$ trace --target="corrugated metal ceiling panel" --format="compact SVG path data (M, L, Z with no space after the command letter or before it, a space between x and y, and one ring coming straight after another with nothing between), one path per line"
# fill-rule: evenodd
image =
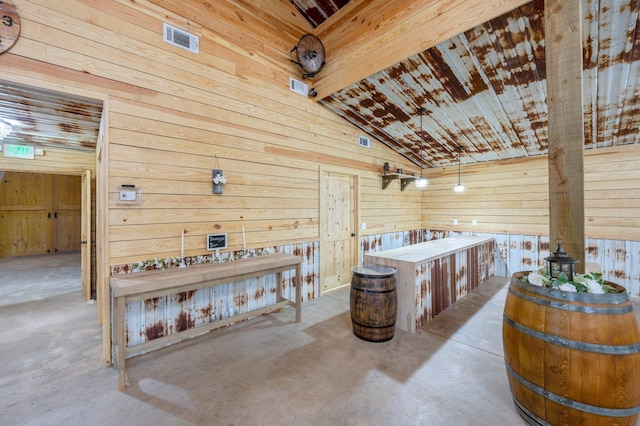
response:
M483 162L545 154L547 149L547 118L544 25L544 1L536 0L371 76L320 101L324 105L419 165L420 161L420 118L416 111L421 105L427 109L423 127L425 168L452 165L457 159L456 146L464 146L461 163ZM638 130L640 126L640 50L638 13L640 0L610 1L583 0L584 26L584 74L585 148L639 143Z
M347 4L350 0L289 0L315 28L341 8Z
M10 134L3 139L2 143L31 145L37 148L53 147L86 151L95 151L102 114L102 103L76 96L44 90L12 83L7 83L0 81L0 117L12 124L13 128Z

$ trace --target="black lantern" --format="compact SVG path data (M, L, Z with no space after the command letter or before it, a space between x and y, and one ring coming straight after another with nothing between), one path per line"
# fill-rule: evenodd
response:
M565 273L568 277L569 281L572 281L575 273L575 265L578 261L567 254L561 247L563 240L559 239L554 240L557 246L556 252L553 252L551 256L544 258L547 262L547 270L552 278L557 278L561 273Z

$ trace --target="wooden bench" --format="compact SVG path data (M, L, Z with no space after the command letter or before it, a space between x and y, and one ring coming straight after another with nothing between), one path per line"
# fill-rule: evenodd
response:
M113 317L114 341L116 348L116 365L118 370L119 390L126 388L125 359L140 353L157 349L190 338L208 331L250 318L279 310L286 306L293 306L296 310L296 322L301 322L301 306L302 298L301 269L302 257L280 253L236 260L232 262L199 264L183 268L175 268L112 276L110 282L114 303ZM126 346L125 321L126 303L145 300L223 284L261 277L269 274L277 274L276 285L276 303L268 306L161 337L130 347ZM295 269L295 302L282 297L281 272Z

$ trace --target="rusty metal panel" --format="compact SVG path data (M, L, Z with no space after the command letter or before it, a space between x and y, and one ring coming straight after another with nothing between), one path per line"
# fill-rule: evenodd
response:
M606 280L616 283L625 287L630 294L637 297L640 296L640 242L636 241L627 241L611 240L587 238L585 244L585 261L592 270L600 271Z
M420 166L420 145L424 139L425 168L433 168L455 165L457 145L464 148L461 163L466 164L541 155L547 153L548 137L544 19L544 1L536 0L443 42L348 87L320 101L326 107ZM582 0L584 19L583 44L585 148L595 148L640 143L640 3L636 0L607 1L603 0ZM420 106L428 109L420 134L420 118L416 111Z
M477 266L478 260L472 258L471 254L477 254L477 250L472 249L461 252L454 253L455 277L453 281L454 293L455 297L452 297L452 303L460 299L470 291L473 285L474 277L473 270L474 266Z
M415 294L416 326L420 327L439 313L466 295L483 282L494 275L494 253L496 249L496 243L492 241L481 245L468 248L446 256L416 265Z
M605 258L606 262L604 271L609 276L613 277L615 282L616 279L623 280L627 278L626 268L628 261L628 256L626 244L626 241L621 241L613 240L605 242L606 256Z
M638 129L640 128L640 22L639 17L640 1L591 1L583 0L583 12L585 16L583 42L585 47L583 63L585 127L585 147L592 148L630 144L640 142Z
M636 297L640 297L640 242L636 241L627 241L627 264L624 269L627 273L624 286L625 286L630 294Z
M315 28L341 8L349 2L349 0L289 0L311 24Z
M7 120L13 125L13 130L3 139L3 143L18 144L28 144L38 148L52 147L88 151L95 151L102 114L102 102L68 94L64 94L13 83L0 81L0 118Z
M211 306L211 321L222 320L229 318L234 315L235 307L234 309L233 286L232 282L210 288Z
M640 297L640 242L636 241L596 239L588 238L585 241L585 262L594 264L602 271L604 279L622 285L632 296ZM550 255L550 244L548 236L495 234L475 234L473 235L493 236L496 241L495 255L496 263L495 275L508 277L515 272L540 269L546 266L545 258Z
M282 285L282 296L295 301L295 286L293 281L294 271L286 271L282 274L282 282L276 283L276 274L213 286L197 290L135 302L126 303L126 312L125 329L127 346L133 346L144 343L150 340L209 323L222 320L276 303L276 285ZM281 252L303 256L301 281L303 300L308 300L319 296L319 241L276 247L254 251L243 255L254 255ZM165 268L165 262L155 262L141 266L126 265L112 268L112 273L121 272L127 273L139 269ZM230 259L237 254L224 252L223 259ZM212 258L207 256L203 261Z
M167 325L166 313L167 299L168 296L164 296L142 301L143 307L141 320L143 321L143 332L141 336L142 342L150 340L167 335L169 331Z
M314 299L320 295L320 282L319 278L320 262L319 240L312 242L307 242L278 247L279 252L301 256L303 260L301 267L302 275L301 279L302 289L302 301ZM295 300L295 286L292 281L293 271L285 271L282 275L283 282L281 283L283 296L291 300Z
M426 263L417 265L416 275L415 298L416 320L416 327L421 327L430 319L434 316L433 309L433 282L432 268Z
M481 162L543 154L546 148L546 117L544 59L544 35L542 21L542 2L533 2L420 53L322 100L323 104L403 155L418 164L421 138L419 117L415 110L423 105L427 110L423 130L426 158L424 167L438 167L452 164L457 160L456 147L460 145L465 148L461 163Z
M424 241L458 235L472 235L492 237L496 240L489 248L484 248L478 252L478 258L483 260L478 263L480 282L493 275L509 277L515 272L541 269L546 266L545 258L550 255L550 245L548 236L516 234L478 233L435 230L418 230L418 234L424 235ZM616 283L625 287L632 296L640 297L640 242L588 238L585 242L585 262L597 264L606 280ZM400 247L398 233L391 233L362 237L363 251L373 247L372 253ZM427 287L430 279L430 269L416 271L416 285L420 290L416 292L416 312L426 314L430 313L431 300L425 300ZM456 264L462 264L463 260L456 258ZM456 295L461 293L456 289Z

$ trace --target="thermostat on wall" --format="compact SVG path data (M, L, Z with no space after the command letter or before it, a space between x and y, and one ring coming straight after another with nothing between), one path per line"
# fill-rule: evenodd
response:
M135 185L122 185L117 187L116 196L116 205L141 205L141 188L136 188Z
M227 247L227 234L207 234L207 250L211 251L215 250L226 249Z

